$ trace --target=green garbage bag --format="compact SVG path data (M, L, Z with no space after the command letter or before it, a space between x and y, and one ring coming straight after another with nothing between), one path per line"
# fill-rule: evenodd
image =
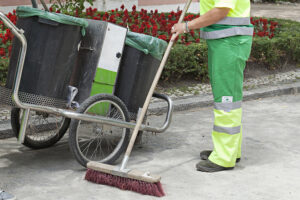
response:
M85 33L85 28L89 27L88 26L88 24L87 20L70 16L58 13L53 13L45 11L35 8L23 6L19 6L16 10L16 13L18 17L23 18L37 16L46 19L58 22L62 24L73 25L82 27L82 34L84 37Z
M128 31L126 38L126 45L130 46L139 50L145 53L145 54L149 54L153 56L155 58L159 60L161 60L167 47L168 43L165 41L158 38L143 34L136 33Z

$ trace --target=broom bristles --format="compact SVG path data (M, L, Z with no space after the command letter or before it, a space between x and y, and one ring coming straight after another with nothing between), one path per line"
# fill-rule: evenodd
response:
M104 173L90 169L88 169L85 178L86 180L99 184L107 185L119 188L119 189L132 191L146 195L150 195L160 197L165 196L162 186L160 182L154 183L150 183L138 180L116 176L109 174Z

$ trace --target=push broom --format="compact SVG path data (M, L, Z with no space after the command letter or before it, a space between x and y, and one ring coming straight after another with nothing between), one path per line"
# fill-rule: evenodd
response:
M102 184L112 186L119 188L123 190L128 190L147 195L151 195L160 197L165 195L160 182L161 178L160 176L151 174L148 172L143 172L135 170L126 169L127 164L135 142L139 130L146 112L150 103L151 98L153 94L169 55L172 47L176 38L175 34L173 34L158 70L148 94L143 107L140 113L135 127L128 146L122 162L121 166L114 166L100 163L96 162L90 162L86 165L88 169L85 178L87 180L98 184ZM178 23L182 22L187 11L192 1L193 0L188 0L181 15Z

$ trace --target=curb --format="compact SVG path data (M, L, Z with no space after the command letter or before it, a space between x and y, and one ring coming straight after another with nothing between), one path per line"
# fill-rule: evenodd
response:
M244 91L244 94L243 101L247 101L254 100L258 99L284 95L290 95L300 93L300 82L294 82L296 83L291 83L282 85L274 86L268 86L261 88L251 90L247 91ZM183 111L196 108L200 108L212 106L214 102L211 94L207 95L197 96L178 98L173 101L173 105L174 111ZM149 106L149 111L148 111L150 114L159 115L163 114L167 111L167 107L166 103L162 102L155 102Z
M284 95L289 95L296 94L300 93L300 82L291 83L282 85L274 86L268 86L261 88L251 90L247 91L244 91L244 101L257 100L255 99L265 98ZM213 106L213 98L211 94L207 95L203 95L187 97L178 98L173 100L173 107L175 112L188 110L197 108L201 108ZM161 115L167 112L167 103L159 101L153 103L149 106L148 113L152 115ZM14 137L14 135L11 129L10 122L8 121L6 122L0 123L0 139L5 139L9 138Z

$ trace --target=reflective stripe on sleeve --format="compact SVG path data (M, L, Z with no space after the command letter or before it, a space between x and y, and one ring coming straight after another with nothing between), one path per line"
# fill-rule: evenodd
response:
M217 39L222 38L239 35L253 35L253 31L254 31L253 27L234 27L230 28L221 30L208 32L200 31L201 32L200 34L201 38L206 39Z
M238 109L242 107L242 101L236 101L238 102L226 103L219 103L215 102L214 104L214 108L217 110L223 110L227 112L230 112L232 110Z
M226 17L216 23L215 24L231 25L247 25L251 24L250 17Z
M237 134L239 134L241 131L241 126L233 127L222 127L214 125L213 130L220 133L224 133L232 135Z

